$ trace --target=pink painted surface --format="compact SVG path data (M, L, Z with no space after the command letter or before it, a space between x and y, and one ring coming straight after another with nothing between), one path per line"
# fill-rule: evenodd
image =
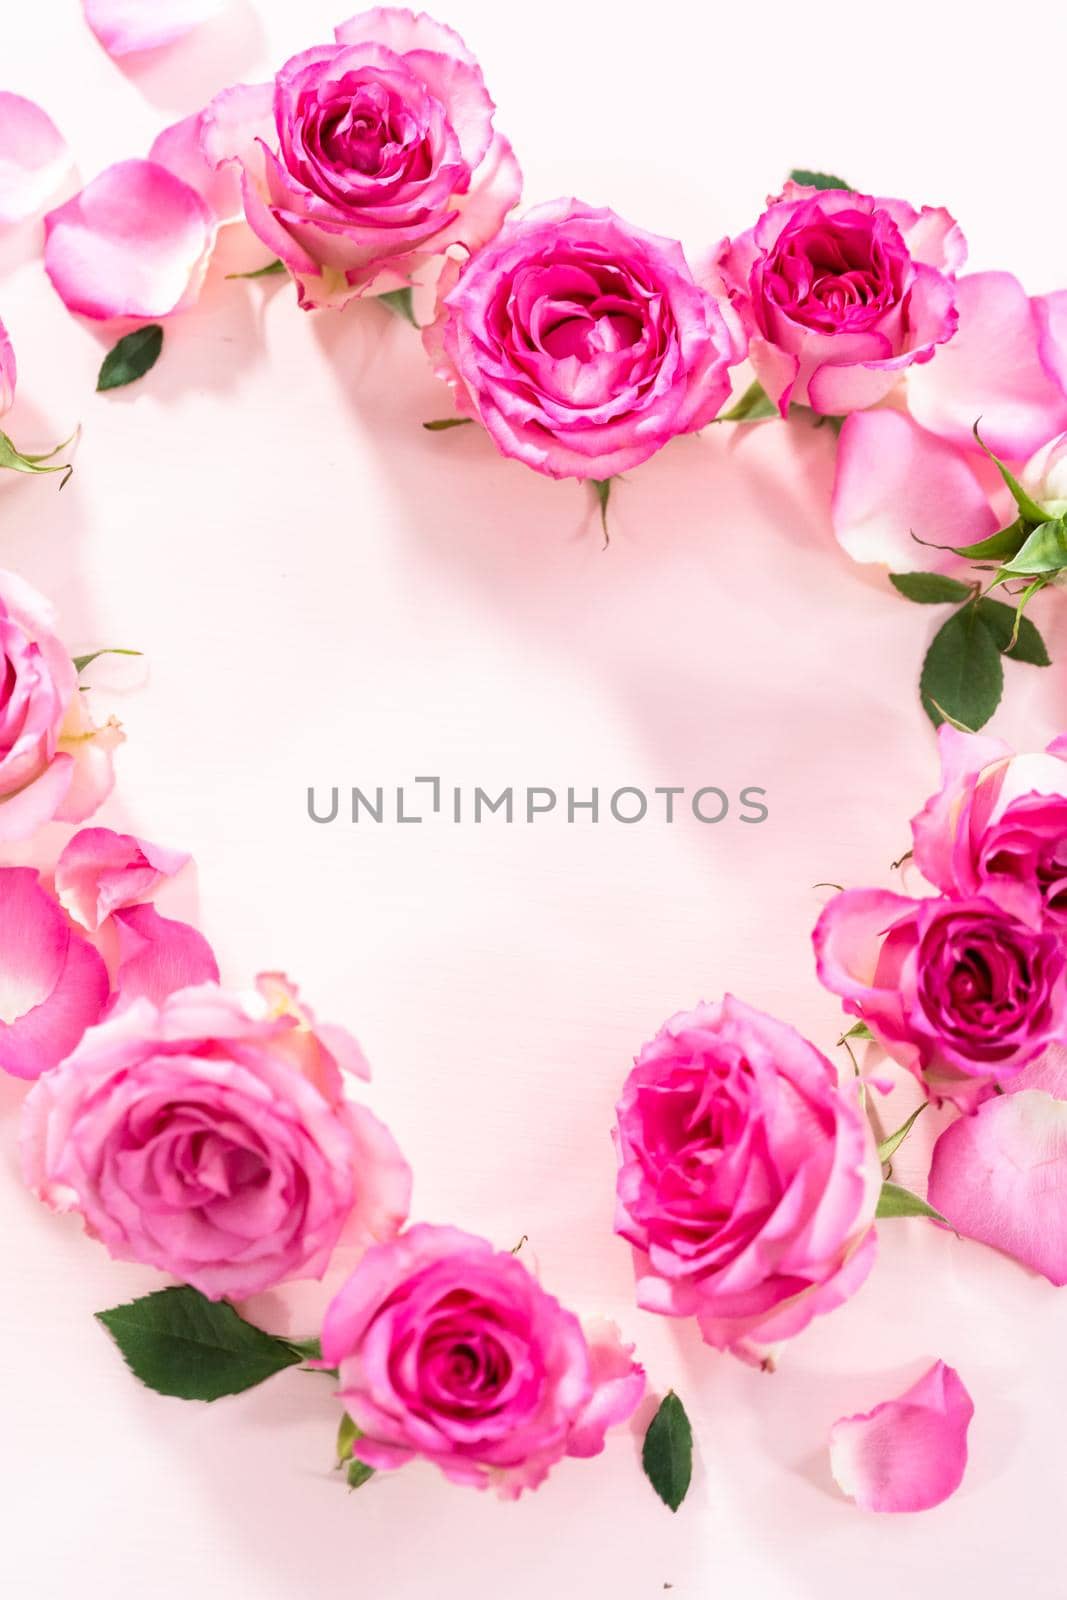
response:
M891 884L911 813L936 783L935 744L914 697L918 661L936 614L907 604L837 550L827 524L833 436L797 426L682 439L616 489L606 553L584 492L501 461L475 429L431 436L418 424L449 409L410 330L374 306L306 317L280 282L226 283L223 274L263 263L255 240L226 239L200 307L170 326L161 364L139 389L96 397L99 337L69 317L43 278L37 223L0 237L0 310L18 349L21 388L7 425L25 449L46 448L82 422L77 474L61 496L44 480L0 483L4 559L57 601L73 648L140 646L146 662L99 662L100 703L126 723L117 792L101 821L195 853L201 918L231 983L279 965L300 981L319 1014L351 1025L375 1068L374 1100L416 1168L415 1215L528 1245L550 1289L584 1312L613 1314L640 1346L655 1390L680 1390L700 1441L694 1490L673 1519L640 1477L637 1431L620 1433L597 1462L566 1462L538 1494L507 1508L414 1467L351 1498L329 1470L336 1413L325 1382L297 1373L211 1409L158 1398L133 1383L90 1314L159 1283L153 1274L120 1266L21 1191L14 1172L19 1084L0 1083L2 1370L0 1581L19 1598L246 1594L270 1600L354 1590L379 1600L524 1600L746 1593L767 1600L998 1595L1008 1585L1060 1600L1066 1298L1013 1263L915 1222L886 1223L876 1272L851 1305L812 1326L769 1377L706 1350L692 1330L635 1311L627 1248L613 1237L612 1105L633 1053L671 1011L730 989L833 1048L840 1013L815 982L808 937L829 881ZM798 38L793 8L658 7L655 36L615 6L547 0L529 15L482 0L452 0L446 14L477 52L536 201L572 191L701 249L748 223L791 162L834 168L874 191L950 205L970 236L976 267L1011 266L1036 293L1063 280L1057 233L1041 222L1059 185L1060 111L1056 96L1032 97L1016 140L992 111L1050 50L1045 5L1019 0L1010 31L967 30L919 0ZM5 19L4 86L39 99L72 142L84 181L236 77L255 77L341 19L325 1L244 3L160 56L115 65L85 30L77 0L40 0ZM588 823L314 827L304 814L306 785L392 785L431 773L462 786L765 786L772 814L762 827ZM830 1424L907 1388L938 1356L958 1369L975 1400L970 1466L958 1495L930 1514L879 1520L834 1491L825 1447ZM1012 669L994 730L1021 746L1039 746L1067 726L1067 612L1055 594L1038 603L1057 667ZM327 1290L309 1289L258 1303L260 1316L308 1333ZM928 1115L896 1174L919 1180L936 1121ZM192 914L194 892L180 879L160 902L166 915ZM893 1126L913 1102L906 1088L884 1115Z

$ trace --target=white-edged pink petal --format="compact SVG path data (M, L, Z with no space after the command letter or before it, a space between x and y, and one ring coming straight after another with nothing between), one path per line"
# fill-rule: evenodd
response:
M17 365L14 348L5 325L0 320L0 416L4 415L13 402L17 380Z
M62 135L49 116L33 101L7 91L0 91L0 223L18 222L40 211L53 194L72 165L72 155Z
M164 918L148 903L117 910L114 915L119 931L120 960L115 982L114 1011L124 1010L133 1000L144 997L159 1005L174 991L207 983L219 983L219 970L214 955L206 939L194 927L179 921Z
M1051 436L1067 429L1067 395L1048 371L1041 354L1042 333L1039 314L1020 283L1010 273L993 271L968 275L957 280L956 299L960 317L957 333L926 363L907 370L908 409L922 426L966 448L974 448L973 429L977 421L987 448L1014 461L1028 457Z
M943 1214L957 1232L1005 1252L1061 1286L1067 1283L1067 1102L1038 1089L1030 1088L988 1099L973 1116L962 1117L943 1131L934 1148L927 1192L931 1204Z
M957 1372L939 1360L905 1394L876 1406L871 1412L837 1420L830 1432L830 1460L833 1476L843 1493L863 1509L880 1512L912 1512L930 1509L952 1496L962 1480L967 1460L967 1432L975 1407Z
M82 0L87 23L105 49L114 57L155 49L175 41L196 27L218 15L224 6L226 0Z
M106 827L81 829L67 844L60 855L55 870L55 887L60 902L71 917L90 931L96 931L107 918L117 910L146 899L165 877L174 876L191 859L187 853L168 849L130 835L116 833Z
M55 288L70 310L98 320L163 317L195 300L207 268L215 232L214 218L199 193L166 168L151 160L125 160L105 170L79 193L46 217L45 266Z
M426 14L399 7L374 7L359 13L334 29L336 42L348 45L373 43L401 55L414 51L426 51L458 59L468 65L477 66L476 61L463 40L455 31Z
M919 539L930 545L963 546L996 532L998 521L987 496L962 452L920 427L908 415L887 409L849 415L839 438L832 506L833 530L845 550L857 561L883 563L895 571L942 568L956 560L948 551L926 547Z
M0 869L0 1068L20 1078L33 1079L55 1066L73 1050L87 1027L98 1021L108 1000L109 986L106 965L93 947L70 928L55 901L40 885L36 872L27 868Z
M203 147L205 112L197 112L166 128L158 134L148 153L148 159L165 168L186 183L200 195L220 226L240 218L243 214L239 176L233 168L228 166L218 169L207 159Z

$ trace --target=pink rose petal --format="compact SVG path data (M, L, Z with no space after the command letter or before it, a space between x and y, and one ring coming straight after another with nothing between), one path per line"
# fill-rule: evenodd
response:
M942 1133L934 1148L928 1187L929 1202L961 1233L1009 1254L1060 1286L1067 1284L1067 1102L1034 1087L987 1100L974 1116L960 1118Z
M72 165L71 153L63 137L47 114L33 102L13 93L0 90L0 223L18 222L38 212L53 194Z
M1032 302L1039 326L1039 347L1042 361L1046 369L1067 393L1067 290L1061 290L1046 296L1039 297Z
M858 562L881 562L896 572L940 568L957 560L949 552L924 547L917 538L934 545L963 546L995 533L999 523L988 499L964 456L950 445L920 427L906 415L889 409L849 415L840 434L832 508L833 531L846 551Z
M916 1512L936 1506L953 1494L962 1480L967 1460L967 1431L975 1408L957 1372L940 1360L905 1394L876 1406L870 1413L839 1419L830 1431L830 1468L840 1489L863 1509L881 1512Z
M108 53L115 57L155 49L179 39L194 28L217 15L223 8L225 0L83 0L86 21Z
M82 830L71 839L59 857L55 873L55 886L60 903L72 918L90 931L95 931L116 910L147 898L163 879L177 874L190 858L187 853L167 849L129 835L116 833L106 828L89 828Z
M977 421L987 448L1010 459L1023 460L1052 436L1067 429L1067 395L1049 374L1040 352L1042 333L1038 312L1017 279L1007 272L984 272L963 277L957 281L958 331L952 340L937 351L933 359L908 371L907 388L909 409L920 425L966 448L974 448L972 429Z
M14 349L7 330L0 320L0 417L8 410L13 402L17 379L17 364Z
M157 318L181 309L195 299L206 271L214 236L214 219L201 195L166 168L152 161L128 160L107 169L75 196L46 217L45 267L58 293L70 310L102 321L120 317Z
M235 221L243 215L238 174L229 166L218 170L205 154L203 147L205 112L198 112L162 130L153 143L148 154L149 160L167 169L199 194L220 225Z
M173 992L202 984L219 982L219 968L207 940L194 928L182 922L161 917L151 905L142 904L116 911L115 918L119 928L120 965L117 972L114 1011L124 1010L133 1000L144 997L159 1005Z
M0 1068L21 1078L35 1078L62 1061L75 1047L87 1027L99 1020L107 1000L109 987L105 963L93 948L70 928L53 898L40 885L36 872L27 868L0 869Z

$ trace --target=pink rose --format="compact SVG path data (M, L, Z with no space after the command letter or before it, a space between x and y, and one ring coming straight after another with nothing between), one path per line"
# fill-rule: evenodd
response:
M878 889L856 889L836 895L823 912L814 933L819 978L826 987L843 998L845 1011L863 1020L890 1055L919 1079L932 1099L949 1099L966 1111L1013 1077L1063 1035L1067 1018L1064 952L1057 937L1009 914L988 898L912 900Z
M944 723L939 730L943 786L912 821L915 861L925 877L945 893L959 897L985 895L1022 918L1038 924L1045 915L1063 935L1067 930L1067 738L1056 739L1045 753L1017 755L1002 741L981 735L965 734Z
M616 1230L634 1246L638 1304L671 1316L695 1315L707 1343L754 1361L850 1296L864 1281L876 1252L873 1222L882 1179L874 1142L853 1084L843 1088L831 1063L792 1028L727 996L720 1005L703 1004L670 1020L638 1056L617 1109L618 1176Z
M97 809L113 785L111 753L123 737L115 723L98 729L92 725L70 656L54 632L54 617L46 601L15 574L0 572L0 755L0 842L27 838L48 820L80 821Z
M99 1020L109 999L110 987L106 964L94 947L74 929L32 868L0 868L0 1069L22 1078L35 1078L56 1065L74 1049L86 1029Z
M393 1242L370 1250L327 1310L322 1333L323 1361L340 1369L340 1397L361 1434L354 1449L360 1460L378 1469L396 1469L419 1455L432 1461L454 1482L496 1489L502 1497L515 1498L526 1488L535 1488L563 1456L591 1457L603 1449L606 1430L632 1415L644 1392L644 1374L609 1323L586 1329L543 1290L515 1255L496 1252L488 1242L449 1227L414 1225Z
M438 322L423 336L440 375L452 386L458 409L481 420L501 452L551 476L603 480L645 461L673 437L699 429L717 415L729 393L728 367L744 358L744 344L734 315L695 283L679 244L632 227L606 208L596 209L575 200L559 200L533 209L472 258L444 298Z
M751 336L750 356L764 388L785 416L792 401L826 414L841 414L875 404L890 392L908 365L930 361L937 346L952 337L957 324L952 277L965 260L966 246L958 226L944 209L915 210L902 200L875 198L845 190L818 190L789 183L752 230L720 246L715 265Z
M494 108L476 61L457 34L423 14L378 8L355 17L335 30L336 44L317 46L288 61L271 84L232 88L217 96L205 112L203 150L214 166L231 160L240 168L245 212L252 230L292 271L304 307L340 306L353 297L401 289L456 246L469 253L494 235L521 192L521 175L509 143L493 130Z
M249 1296L293 1277L321 1276L344 1229L362 1241L392 1236L407 1212L411 1174L389 1132L364 1108L344 1100L340 1063L368 1073L354 1041L338 1029L320 1028L282 979L260 979L261 1000L255 1008L211 983L177 991L158 1004L140 997L85 1034L75 1053L31 1090L24 1111L22 1146L24 1179L52 1208L80 1210L87 1230L117 1258L151 1265L215 1298Z

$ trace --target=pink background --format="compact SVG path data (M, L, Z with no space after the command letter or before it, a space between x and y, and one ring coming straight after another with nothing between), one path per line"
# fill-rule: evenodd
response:
M162 1399L134 1384L90 1313L159 1284L155 1275L111 1264L71 1221L51 1218L18 1186L14 1156L20 1086L0 1083L1 1235L0 1582L15 1597L359 1596L464 1600L753 1594L764 1600L1061 1593L1066 1298L1016 1265L915 1221L885 1224L877 1272L852 1305L811 1327L769 1377L705 1350L692 1330L635 1311L627 1250L613 1235L612 1105L632 1054L670 1012L727 989L792 1021L831 1052L841 1016L814 979L808 932L826 894L815 882L885 883L937 766L914 683L935 613L908 605L838 552L826 516L834 439L804 426L711 430L670 448L616 489L606 553L585 492L501 461L475 429L433 436L418 425L449 410L409 329L372 305L305 317L284 284L223 281L267 257L254 239L226 239L200 307L172 325L156 372L127 394L93 394L102 345L50 292L34 224L0 240L0 307L21 361L20 400L5 426L29 449L84 425L73 482L4 481L2 559L55 597L71 647L139 646L145 662L100 662L92 679L128 730L107 820L196 853L201 921L234 984L269 966L288 969L321 1012L356 1029L376 1070L373 1098L415 1165L417 1216L469 1226L508 1247L524 1232L547 1286L577 1308L613 1315L639 1344L656 1394L674 1384L693 1417L699 1452L690 1499L673 1519L640 1476L638 1425L594 1463L565 1463L538 1494L506 1508L416 1466L350 1497L329 1470L336 1413L326 1382L298 1373L211 1408ZM643 20L615 3L450 1L446 15L480 56L534 201L571 191L684 240L694 255L746 224L793 162L831 168L872 190L951 206L971 239L974 265L1013 267L1034 293L1061 286L1062 105L1046 74L1063 57L1046 4L1019 0L996 27L965 29L927 0L807 19L791 5L696 7L663 0ZM37 97L63 125L86 179L214 91L322 38L341 14L324 0L261 0L131 69L110 62L83 26L77 0L35 0L4 15L3 85ZM306 786L400 784L422 773L483 787L765 786L772 816L763 826L584 823L314 827L305 816ZM844 1502L829 1479L824 1440L833 1420L902 1390L937 1356L957 1366L976 1400L969 1471L957 1497L928 1515L878 1519ZM997 732L1030 746L1063 729L1067 617L1056 595L1036 605L1058 665L1046 673L1010 665ZM327 1291L319 1286L257 1304L258 1315L308 1334ZM932 1118L896 1173L920 1182ZM167 903L192 912L197 885L183 884ZM884 1114L893 1126L913 1103L905 1088Z

